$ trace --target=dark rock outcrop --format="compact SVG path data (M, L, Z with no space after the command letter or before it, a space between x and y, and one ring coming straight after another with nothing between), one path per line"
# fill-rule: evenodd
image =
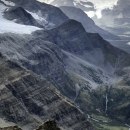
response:
M39 126L39 128L35 130L61 130L57 125L57 123L56 122L52 120L50 120L46 121L43 125Z

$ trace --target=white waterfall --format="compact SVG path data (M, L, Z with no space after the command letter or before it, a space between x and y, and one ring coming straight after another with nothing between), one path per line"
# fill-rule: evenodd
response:
M108 104L108 97L106 92L106 105L105 112L107 116L107 112Z

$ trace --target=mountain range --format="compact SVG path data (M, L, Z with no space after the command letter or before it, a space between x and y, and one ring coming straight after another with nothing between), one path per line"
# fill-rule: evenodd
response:
M61 130L92 130L99 129L97 130L105 129L109 126L108 130L110 130L116 127L127 128L130 121L129 101L128 101L130 94L129 86L130 80L129 81L130 62L128 59L130 58L130 54L119 49L113 46L107 41L102 38L115 39L119 37L115 36L100 28L80 9L73 7L62 6L60 8L33 0L0 0L0 49L0 83L0 127L7 127L17 125L21 128L29 130L39 128L37 127L47 120L55 120Z
M91 11L95 11L96 10L93 3L88 1L84 2L86 1L78 0L80 1L76 0L55 0L51 2L48 2L52 5L59 7L63 12L64 13L71 19L73 19L82 23L87 32L98 33L104 38L107 39L115 40L119 40L119 37L99 27L98 27L90 17L88 17L87 12Z
M63 13L59 10L58 12L58 8L55 8L54 11L51 10L53 10L51 6L52 5L46 5L48 6L50 6L45 9L46 6L44 6L47 4L42 3L38 4L40 2L36 2L34 1L36 0L32 1L32 5L30 5L26 7L26 2L21 2L17 3L17 6L21 6L25 8L26 10L24 11L30 11L27 13L31 13L34 18L38 20L36 21L43 26L45 28L52 28L58 25L59 25L64 22L68 19L68 16L70 19L74 19L82 23L87 31L87 32L98 33L104 38L107 39L119 39L119 37L108 32L102 29L95 25L95 23L81 10L76 8L66 7L67 9L65 9L65 7L62 9L61 10L65 13ZM39 25L35 22L32 19L33 23L32 22L33 26L35 23L39 28ZM70 5L71 1L68 1L64 3L66 3ZM34 10L33 5L37 6L37 8L35 9ZM12 12L16 14L14 14L12 15L17 15L17 11L16 13L14 11ZM42 14L40 11L44 12L47 12ZM90 2L85 2L88 4L90 4ZM68 13L68 12L73 12L72 14ZM57 15L55 15L53 17L53 13ZM84 24L87 22L89 24ZM13 18L16 19L16 16ZM78 14L78 18L77 16L76 14ZM20 17L23 15L19 15ZM10 12L5 13L7 14ZM58 3L57 0L56 3ZM66 12L67 10L69 11L67 12ZM38 16L35 15L38 14ZM81 18L84 17L84 19ZM79 6L74 6L77 7ZM41 9L39 10L36 9ZM38 18L41 17L43 18ZM54 0L53 2L55 2ZM7 16L6 14L5 16ZM24 17L23 19L25 19ZM48 22L49 20L49 24Z

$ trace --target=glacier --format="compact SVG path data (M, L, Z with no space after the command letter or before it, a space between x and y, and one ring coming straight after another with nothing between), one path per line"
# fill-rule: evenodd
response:
M24 34L30 34L35 31L37 30L41 30L42 29L37 27L31 26L23 25L15 23L14 19L13 21L10 21L4 18L4 11L8 10L10 8L4 5L5 4L0 3L0 33L7 33L11 32L9 33Z

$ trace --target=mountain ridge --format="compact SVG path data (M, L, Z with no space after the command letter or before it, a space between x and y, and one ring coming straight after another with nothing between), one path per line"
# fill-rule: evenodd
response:
M81 9L74 7L60 6L62 7L58 7L71 19L73 19L82 23L82 24L86 30L87 32L94 33L99 33L103 38L108 39L118 40L121 39L117 36L108 32L105 30L104 30L96 25L92 19L88 17L86 13L81 10Z

